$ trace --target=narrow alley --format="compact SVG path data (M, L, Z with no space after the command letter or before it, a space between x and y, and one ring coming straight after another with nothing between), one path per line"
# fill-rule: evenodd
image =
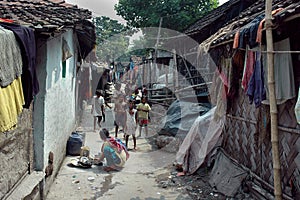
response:
M300 0L211 0L189 1L185 0L159 1L111 0L96 1L61 0L0 0L0 46L2 50L0 64L0 200L177 200L289 200L300 199L300 28ZM120 132L115 140L115 130L118 126ZM137 134L143 127L142 136L135 138ZM105 112L107 117L99 126ZM85 147L88 152L82 156Z
M160 150L153 149L149 143L150 139L146 139L142 137L137 139L138 151L129 151L130 157L121 172L107 172L103 171L101 166L94 165L89 169L71 167L68 165L74 156L67 156L64 161L52 186L46 198L47 200L66 199L82 200L83 199L170 199L189 199L188 195L184 195L172 188L168 188L158 187L157 180L167 178L170 174L170 168L175 157L175 153L170 153ZM99 133L93 131L93 117L90 113L91 106L87 105L84 112L81 124L78 128L85 136L84 145L90 147L90 155L97 155L100 150L101 144ZM114 134L113 117L113 113L111 109L106 109L106 120L101 126L108 129L112 135ZM131 138L129 140L129 149L133 144ZM153 132L148 132L153 135ZM121 133L120 137L124 136Z

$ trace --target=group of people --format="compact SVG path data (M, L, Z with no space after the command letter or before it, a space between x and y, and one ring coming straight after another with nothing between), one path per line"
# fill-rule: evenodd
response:
M94 131L96 131L96 122L100 130L100 138L104 141L101 150L101 156L98 161L102 162L105 157L107 165L104 169L107 171L115 170L119 170L124 165L126 160L129 158L128 149L128 145L129 137L132 136L133 142L133 150L137 149L136 139L141 135L143 126L145 130L145 135L147 138L148 134L149 113L151 109L150 105L147 102L147 97L143 95L140 103L136 105L134 100L126 97L129 97L121 91L121 84L117 83L115 86L114 98L114 108L115 118L114 122L115 128L115 137L111 137L108 130L102 127L101 122L105 120L105 107L108 106L109 108L113 108L105 102L103 95L101 91L96 91L95 95L93 98L91 113L93 114L94 118ZM118 139L118 134L121 129L124 134L125 145L119 137ZM136 137L137 130L139 135Z
M136 105L136 100L131 98L131 93L125 95L121 90L121 84L116 84L115 89L116 89L114 98L115 100L115 105L114 109L115 115L115 137L118 138L119 128L122 127L123 129L125 142L127 147L128 143L129 136L132 135L134 144L134 151L136 148L136 130L139 125L139 136L141 136L142 128L145 127L145 134L147 138L148 134L149 113L151 108L147 102L147 98L144 94L141 98L141 102Z

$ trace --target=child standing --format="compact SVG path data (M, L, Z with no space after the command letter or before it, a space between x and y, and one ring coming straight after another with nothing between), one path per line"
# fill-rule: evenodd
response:
M127 120L125 128L125 135L126 133L125 140L126 146L128 149L128 140L130 135L132 135L133 138L134 148L132 149L136 150L136 139L135 134L137 126L137 111L138 110L134 109L134 102L131 100L129 100L129 107L127 111L126 112L127 116Z
M148 126L147 126L149 122L149 112L151 109L150 105L146 102L146 96L142 96L141 103L137 105L137 116L139 127L139 138L141 135L142 127L145 127L145 132L147 138L148 135Z
M127 107L125 100L124 101L124 97L121 93L117 98L115 102L114 113L115 111L115 136L117 139L118 135L119 127L122 126L124 132L124 128L126 125L126 120L127 122L126 116L127 118L126 111L126 105ZM124 137L125 139L125 135L124 133Z
M126 104L124 101L125 95L121 90L121 83L116 83L115 88L113 99L115 105L114 106L114 113L115 121L114 119L115 131L115 136L117 139L118 135L119 127L122 126L123 130L126 124Z
M143 85L141 90L142 94L142 96L147 96L148 92L146 86L147 85Z
M96 96L93 97L93 100L92 105L91 114L93 114L94 118L94 131L96 131L96 120L99 127L100 129L101 125L102 118L104 111L104 99L101 91L96 91Z

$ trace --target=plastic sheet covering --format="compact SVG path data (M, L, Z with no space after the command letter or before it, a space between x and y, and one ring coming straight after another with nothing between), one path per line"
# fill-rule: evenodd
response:
M188 102L177 100L170 105L170 106L163 121L164 127L157 133L160 135L170 135L178 137L183 137L184 138L197 118L198 117L204 114L210 110L211 106L209 103L205 104L203 102L203 104Z
M224 118L222 118L218 121L214 121L214 113L217 107L213 107L210 111L203 115L198 117L193 124L190 130L186 136L178 151L176 155L176 163L182 166L183 170L188 174L193 174L201 165L205 160L206 157L212 150L218 142L220 138L224 124Z
M248 172L244 170L232 161L220 150L216 156L216 158L214 166L212 170L211 175L209 182L211 186L216 188L218 192L220 192L227 196L234 197L237 192L243 180L247 177L248 173Z

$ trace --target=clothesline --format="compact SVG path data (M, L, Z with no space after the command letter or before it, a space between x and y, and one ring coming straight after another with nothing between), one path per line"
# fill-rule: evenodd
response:
M280 54L289 53L300 53L300 51L259 51L262 53L266 53L270 52L273 53L277 54L276 53ZM215 48L219 46L221 46L225 44L227 44L233 41L234 40L229 40L231 41L225 41L227 42L220 43L214 46L211 46L211 49ZM255 49L248 49L248 50L256 52L257 51L259 50ZM246 49L240 48L237 49L241 50L246 51Z
M187 89L198 87L202 86L206 86L212 84L212 82L208 82L206 83L202 83L194 85L188 86L187 87L176 90L175 93L177 93L181 91L183 91Z
M300 51L261 51L261 53L269 53L267 52L272 53L276 53L274 54L279 53L281 54L282 52L282 54L287 53L300 53Z
M263 51L255 49L249 49L247 50L255 52L260 51L262 53L275 53L276 55L276 53L280 54L289 53L300 53L300 51ZM246 50L246 49L239 48L239 50L247 51Z

